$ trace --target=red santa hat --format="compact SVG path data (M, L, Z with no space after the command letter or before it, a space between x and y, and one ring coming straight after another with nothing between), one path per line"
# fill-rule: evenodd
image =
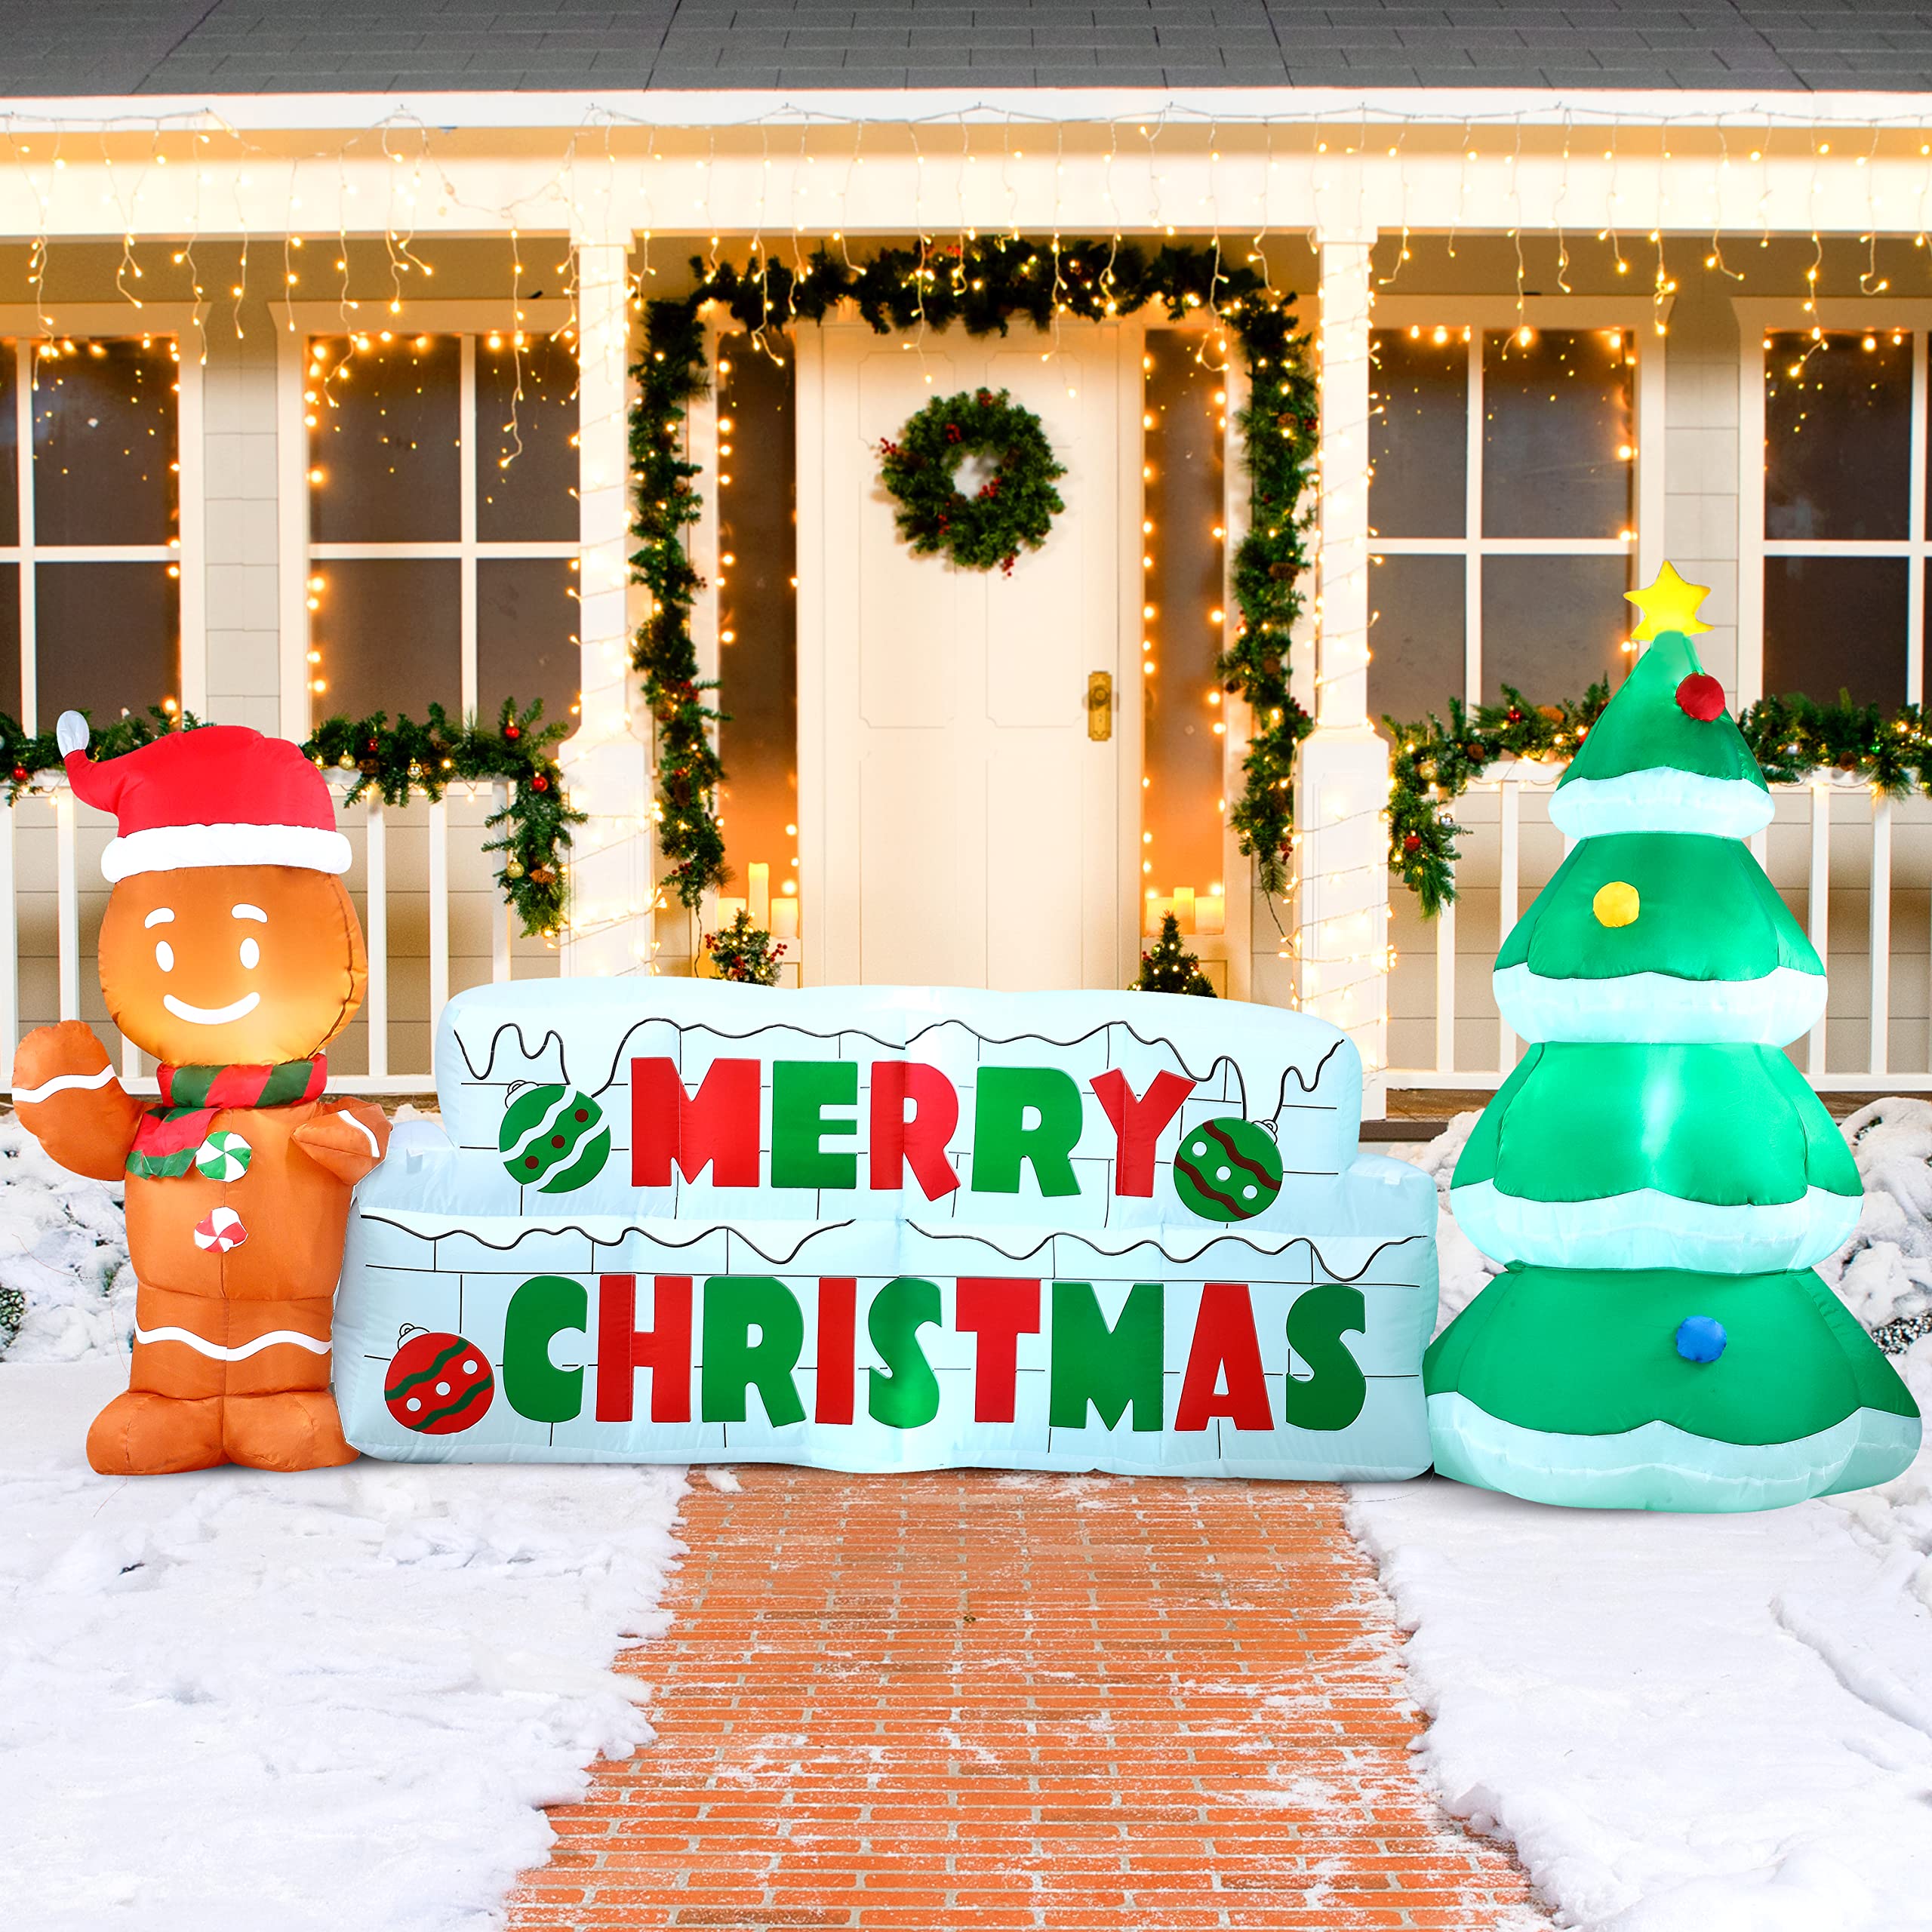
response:
M131 753L97 763L86 756L89 728L81 714L68 711L57 721L57 739L73 790L82 801L117 814L118 835L105 849L102 871L110 882L139 873L196 867L272 864L341 874L351 863L351 848L336 828L332 796L320 772L294 743L238 726L213 726L171 733Z

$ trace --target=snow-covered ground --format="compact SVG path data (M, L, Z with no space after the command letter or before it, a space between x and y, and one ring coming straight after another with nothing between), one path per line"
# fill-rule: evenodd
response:
M1419 1746L1420 1767L1451 1811L1508 1839L1561 1924L1623 1932L1918 1932L1932 1921L1932 1449L1885 1488L1761 1515L1713 1518L1546 1509L1440 1480L1356 1487L1350 1517L1412 1635L1404 1658L1411 1692L1433 1720ZM1866 1322L1908 1330L1932 1299L1932 1104L1883 1100L1845 1122L1869 1190L1860 1229L1843 1254L1821 1270ZM1444 1205L1441 1230L1445 1322L1494 1272L1454 1226ZM1398 1150L1447 1182L1471 1115L1435 1143ZM1915 1341L1900 1364L1924 1411L1932 1415L1932 1337Z
M540 1807L580 1795L595 1755L626 1755L651 1734L636 1702L644 1687L610 1669L620 1643L657 1634L682 1472L664 1469L356 1465L289 1477L224 1469L196 1475L109 1481L87 1470L82 1448L91 1417L125 1382L125 1363L113 1358L0 1366L0 1920L32 1932L469 1932L495 1924L515 1874L544 1861L552 1833Z

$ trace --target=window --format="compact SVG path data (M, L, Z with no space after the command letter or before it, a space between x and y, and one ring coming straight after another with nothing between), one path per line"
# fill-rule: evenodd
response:
M1761 691L1832 702L1841 695L1890 708L1919 700L1923 681L1924 574L1932 565L1926 521L1924 423L1927 408L1925 336L1910 328L1766 332L1760 336L1763 403Z
M1511 685L1537 701L1580 695L1592 682L1620 676L1630 619L1625 602L1638 531L1638 414L1661 423L1661 389L1654 381L1639 405L1638 329L1620 314L1612 326L1589 327L1578 305L1535 303L1519 322L1512 303L1469 306L1407 297L1380 304L1378 315L1402 321L1374 332L1371 714L1407 721L1442 712L1451 696L1493 703Z
M521 708L540 698L546 722L574 718L580 690L576 359L565 336L482 332L409 335L298 333L284 395L298 381L307 454L307 521L303 603L308 615L305 676L311 716L385 712L421 719L431 703L491 721L508 699Z
M0 340L0 711L15 715L29 730L49 728L63 709L86 709L99 722L153 705L174 708L182 699L180 366L173 340L149 338Z

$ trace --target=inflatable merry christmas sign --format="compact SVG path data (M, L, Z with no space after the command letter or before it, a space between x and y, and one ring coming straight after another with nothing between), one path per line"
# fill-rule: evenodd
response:
M350 1441L382 1457L489 1460L768 1460L871 1469L956 1465L1308 1478L1415 1475L1429 1462L1420 1367L1436 1307L1434 1189L1414 1168L1358 1153L1361 1065L1344 1035L1298 1014L1158 995L840 989L799 991L641 979L494 986L459 995L445 1014L436 1052L442 1128L407 1123L355 1198L336 1318L335 1386Z

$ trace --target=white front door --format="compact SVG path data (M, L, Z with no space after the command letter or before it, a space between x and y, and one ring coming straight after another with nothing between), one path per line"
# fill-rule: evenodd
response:
M1118 986L1130 976L1138 882L1138 691L1121 691L1124 634L1138 635L1140 381L1138 336L1122 328L1068 327L1057 354L1023 325L1009 338L976 341L956 329L918 348L852 322L798 331L800 849L809 977L817 983L937 983L1011 989ZM1040 552L1023 552L1010 577L912 554L894 530L892 502L878 483L878 445L933 398L983 386L1005 389L1038 415L1066 475L1057 485L1066 506ZM1091 737L1087 697L1094 672L1114 680L1112 736Z

